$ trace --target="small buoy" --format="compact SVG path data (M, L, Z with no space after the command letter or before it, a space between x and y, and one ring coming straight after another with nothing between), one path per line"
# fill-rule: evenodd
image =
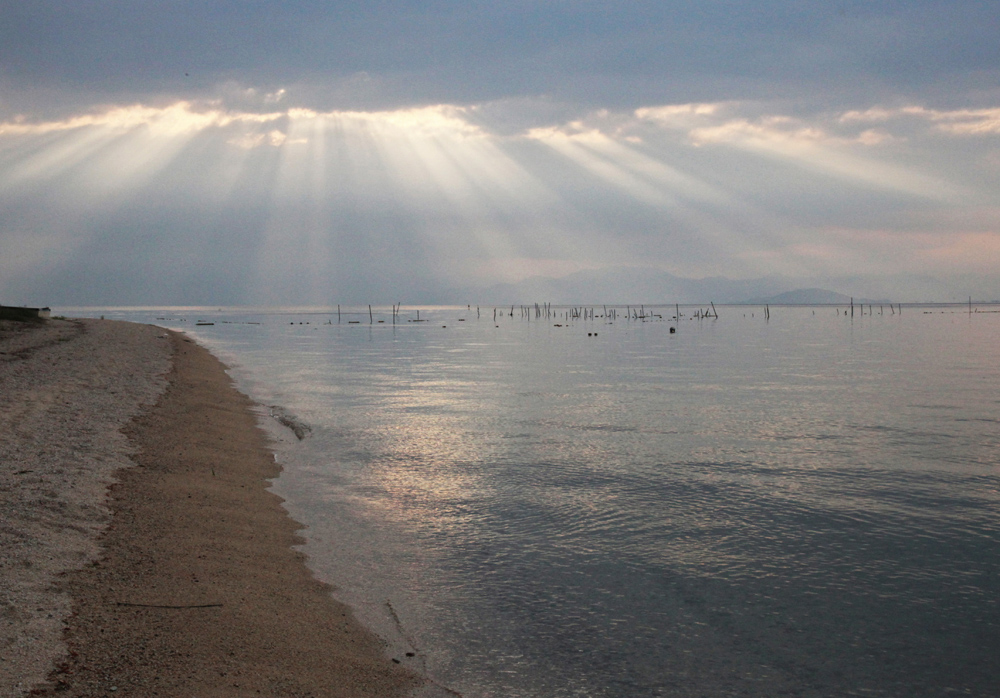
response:
M676 328L674 327L670 327L669 330L670 333L672 334L676 332Z

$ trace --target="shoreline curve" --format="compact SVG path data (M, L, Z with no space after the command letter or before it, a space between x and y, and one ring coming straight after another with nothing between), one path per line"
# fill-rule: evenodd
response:
M124 427L135 466L117 469L107 500L112 515L98 538L99 554L89 564L59 574L55 592L72 599L64 635L66 653L45 681L34 685L30 694L57 696L240 696L244 695L370 697L406 696L425 681L386 656L384 643L354 618L349 608L333 598L327 585L314 578L297 546L301 526L290 517L269 483L280 471L248 398L237 390L218 358L182 334L154 328L157 333L168 333L173 360L160 399Z

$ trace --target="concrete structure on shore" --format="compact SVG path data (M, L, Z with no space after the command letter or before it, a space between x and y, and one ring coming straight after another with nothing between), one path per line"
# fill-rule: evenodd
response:
M43 318L49 318L51 314L51 309L47 307L41 308L17 307L0 305L0 319L13 319L17 320Z

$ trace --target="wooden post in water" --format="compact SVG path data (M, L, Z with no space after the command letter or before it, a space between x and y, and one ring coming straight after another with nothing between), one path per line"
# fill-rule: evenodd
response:
M339 303L338 305L338 324L340 324L341 320L341 311Z
M370 323L371 324L373 324L373 318L371 305L369 304Z

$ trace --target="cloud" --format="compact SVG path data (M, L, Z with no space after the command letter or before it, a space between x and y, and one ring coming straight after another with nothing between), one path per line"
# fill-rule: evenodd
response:
M879 108L843 114L836 118L824 114L814 115L809 120L782 114L767 114L751 118L734 116L741 105L730 103L722 105L684 105L680 107L643 109L635 112L638 119L655 123L669 129L683 131L695 146L729 146L755 152L768 157L780 159L799 168L819 172L870 186L895 190L917 196L936 199L960 196L961 189L942 179L882 161L867 154L866 150L905 139L905 135L897 136L886 130L869 128L856 132L845 132L838 126L890 121L894 113Z
M276 129L266 133L246 133L228 140L226 142L239 148L246 149L258 148L264 146L279 147L289 142L286 133ZM292 143L307 143L307 139L298 139Z
M45 281L74 294L68 280L84 280L94 298L119 297L117 302L232 302L317 303L336 298L397 300L454 286L523 281L532 275L562 276L579 271L643 266L682 276L796 275L982 272L995 262L1000 200L991 186L1000 164L981 157L973 167L960 149L997 136L981 128L973 139L938 127L984 123L992 116L989 107L948 111L908 107L785 113L774 104L733 100L590 110L524 99L511 104L442 104L386 110L317 110L283 94L276 105L266 101L270 90L232 86L224 98L90 108L58 119L13 118L0 123L0 250L5 260L2 292L20 293Z
M903 110L906 114L922 116L937 124L940 130L951 134L968 136L1000 134L1000 108L982 109L968 109L945 111L927 109L920 107L909 107Z
M292 5L265 0L249 5L231 0L210 3L149 1L141 3L64 2L36 0L30 3L4 2L0 37L0 83L6 88L5 108L26 111L53 101L66 105L209 96L228 81L257 86L260 99L295 98L315 109L386 109L438 103L466 104L543 95L589 108L628 109L657 103L795 98L845 105L885 98L966 98L996 87L998 72L994 51L999 19L991 3L915 0L905 3L831 3L773 0L744 4L713 0L666 3L643 0L613 7L595 2L557 3L380 2L359 4L306 0Z
M876 107L861 111L851 110L840 116L840 123L861 123L898 121L906 119L915 120L933 125L940 132L958 136L986 136L1000 134L1000 108L963 109L945 110L933 109L922 106L912 105L894 109Z
M190 102L181 101L163 108L158 108L138 104L125 107L115 107L99 112L52 121L31 122L23 118L0 123L0 135L41 135L56 132L98 127L109 130L126 131L141 127L146 129L153 135L169 137L213 127L224 127L235 123L256 124L272 122L284 115L279 113L259 114L230 112L213 109L202 111L196 110Z
M292 107L284 111L252 112L229 109L216 102L197 105L186 100L161 107L142 105L116 106L51 121L33 121L23 118L0 123L0 138L36 139L48 136L62 136L58 141L32 157L23 159L0 173L0 180L17 181L27 178L56 176L73 168L78 163L89 161L90 171L86 178L91 179L100 159L108 160L123 143L130 143L132 153L125 165L126 170L142 170L148 176L158 155L179 152L185 142L208 132L218 132L225 143L244 150L262 147L278 147L308 144L310 139L303 124L323 124L319 128L364 129L405 135L408 140L437 138L464 139L482 137L482 130L463 117L463 108L444 105L387 112L323 111ZM290 138L287 131L295 122L299 135ZM134 184L127 178L118 177L123 185ZM165 156L160 158L161 164L167 164ZM100 152L96 162L93 156Z
M484 284L530 274L645 266L684 275L814 274L834 268L894 269L888 233L927 251L919 264L948 273L992 257L1000 203L994 183L1000 173L1000 69L995 56L1000 17L992 3L915 0L905 3L697 0L600 3L338 2L75 2L0 2L0 258L5 262L0 291L48 283L104 295L147 293L151 302L231 294L233 301L320 302L349 293L362 298L439 290L458 280Z

